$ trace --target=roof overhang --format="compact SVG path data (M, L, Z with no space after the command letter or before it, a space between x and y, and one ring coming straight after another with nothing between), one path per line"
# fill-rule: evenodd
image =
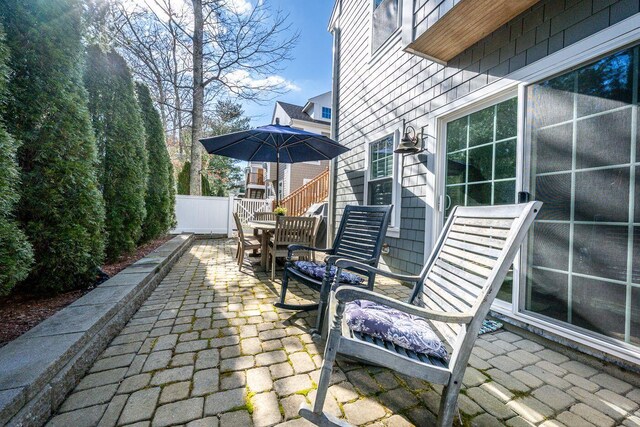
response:
M535 4L539 0L461 0L420 34L416 34L414 41L407 46L406 50L441 63L446 63L468 48Z

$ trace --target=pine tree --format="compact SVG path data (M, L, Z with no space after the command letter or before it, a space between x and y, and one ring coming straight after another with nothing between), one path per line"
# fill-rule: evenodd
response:
M89 94L89 109L96 137L100 166L98 174L105 205L105 223L107 234L106 255L109 260L117 259L120 255L133 251L142 235L142 226L146 215L145 198L147 183L147 154L145 146L145 134L140 108L137 101L132 76L124 59L114 51L104 52L97 46L90 46L88 50L85 84Z
M137 82L136 87L138 100L142 113L146 137L146 148L148 156L148 172L145 204L147 215L143 228L143 240L150 240L167 232L172 224L173 220L173 213L171 199L176 191L172 191L173 181L173 167L169 157L165 141L164 132L160 115L154 106L149 89L146 85Z
M210 155L208 164L206 169L211 177L211 194L217 196L226 196L233 191L238 191L244 187L244 175L239 160L227 157L214 155ZM212 116L206 119L204 127L206 135L220 135L250 129L250 118L244 116L244 111L241 104L228 100L221 100L216 102L215 108Z
M0 5L0 19L4 23L12 73L8 88L10 94L5 117L5 122L10 133L23 144L18 151L18 160L22 175L20 201L17 215L34 250L35 263L26 283L41 291L60 291L87 286L95 281L97 268L102 264L104 244L103 239L104 210L95 175L96 158L95 143L87 107L87 97L82 85L82 2L78 0L1 0Z
M4 126L4 122L0 119L0 266L0 295L5 295L14 287L17 282L23 280L28 274L33 261L33 255L31 247L27 240L25 235L14 218L15 206L18 201L19 173L16 158L18 143L9 135ZM0 106L4 104L4 100L6 87L8 51L4 45L4 32L0 24Z

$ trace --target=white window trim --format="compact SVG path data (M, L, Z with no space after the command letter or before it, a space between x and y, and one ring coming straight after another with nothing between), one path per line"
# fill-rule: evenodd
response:
M393 207L392 215L386 236L393 238L399 238L401 225L401 200L402 188L401 184L402 176L400 155L393 153L393 165L392 178L393 182L392 193L392 201ZM363 204L368 205L368 186L369 182L370 151L371 144L385 137L392 135L393 139L393 147L396 147L402 131L402 123L398 122L390 125L365 137L365 156L364 179L364 185Z
M321 165L321 161L317 160L319 161L305 161L301 163L312 165L316 165L317 166Z
M516 186L517 191L529 189L527 178L521 171L529 169L529 159L519 157L528 153L530 147L520 145L530 141L526 134L526 90L529 85L568 71L574 68L623 48L640 42L640 14L636 14L624 20L518 70L482 88L437 109L430 112L428 123L431 129L436 129L436 163L441 156L445 123L457 116L464 116L475 108L492 104L501 96L513 95L517 90L518 98L518 161L521 166L518 171ZM570 341L570 346L585 347L640 365L640 356L636 346L606 337L593 334L588 331L569 328L520 310L522 281L518 286L514 280L514 299L518 304L493 303L492 309L498 313L525 323L532 328L550 332L557 336ZM425 236L425 259L429 254L441 227L439 219L430 230L426 227ZM433 207L434 221L440 213L443 204L438 202L442 194L435 191L432 200L426 200L427 204ZM436 182L441 181L444 170L441 164L437 164L435 170ZM514 263L519 270L522 262L518 259ZM439 190L439 183L434 187ZM514 271L514 276L520 272Z

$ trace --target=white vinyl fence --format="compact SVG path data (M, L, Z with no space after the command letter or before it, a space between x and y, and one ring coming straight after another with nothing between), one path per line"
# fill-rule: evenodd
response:
M175 209L177 224L173 232L178 233L187 232L199 234L222 234L231 237L233 234L233 220L232 213L234 197L228 197L192 196L188 195L176 195L176 207Z
M239 213L238 214L242 223L245 224L249 221L253 220L256 212L272 212L272 201L269 199L235 199L235 204L233 212Z
M253 219L255 212L270 212L272 204L271 200L257 199L237 199L232 196L226 197L176 195L176 206L175 210L177 225L172 232L177 233L185 232L189 233L225 235L232 237L235 231L235 226L233 218L233 212L237 212L244 224Z

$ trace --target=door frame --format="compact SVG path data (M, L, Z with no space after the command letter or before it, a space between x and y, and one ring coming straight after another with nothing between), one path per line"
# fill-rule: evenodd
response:
M435 130L434 174L435 178L432 200L427 200L427 205L432 206L432 229L425 228L425 258L430 253L442 228L442 223L444 203L443 196L446 167L444 161L445 157L444 148L447 122L489 105L499 102L501 96L518 95L518 113L517 164L516 191L528 191L530 187L531 138L526 125L526 92L529 85L569 71L586 63L631 45L640 43L640 13L630 17L503 77L497 79L491 83L450 103L432 110L429 114L427 121L429 128ZM495 312L505 315L526 328L550 337L567 345L606 359L610 356L640 365L640 354L637 347L617 340L584 331L577 331L523 311L524 305L525 268L527 243L525 242L520 258L514 262L514 282L513 299L518 303L506 306L498 301L491 307ZM518 277L516 287L516 273Z
M432 233L436 239L444 225L444 215L447 207L446 192L446 128L447 123L507 100L517 97L519 92L517 88L509 88L447 114L438 117L435 163L436 163L436 172L434 192L436 203L433 212L433 224L438 233ZM520 261L518 255L514 262L513 277L513 294L511 303L496 299L492 307L506 314L515 313L516 307L513 306L514 297L519 294L518 289L520 275L519 270ZM516 182L515 186L516 196L520 189L521 177L523 169L519 163L522 142L521 133L521 106L518 100L517 116L516 157Z

